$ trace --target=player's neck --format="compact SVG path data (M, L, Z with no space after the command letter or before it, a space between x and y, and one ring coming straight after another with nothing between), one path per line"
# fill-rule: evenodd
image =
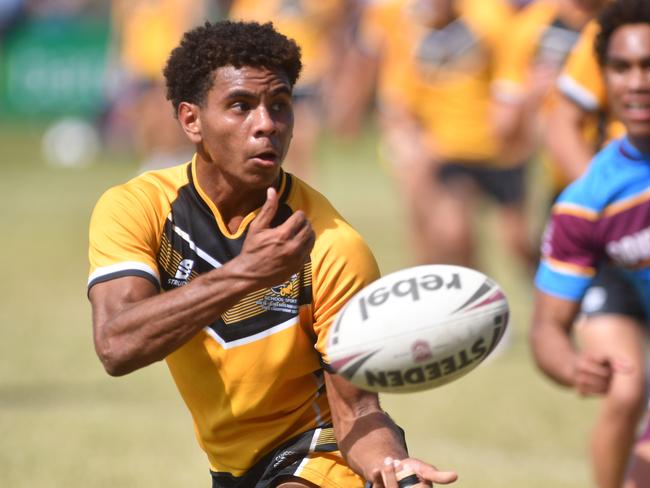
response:
M648 157L650 157L650 138L644 137L636 137L636 138L632 135L628 135L628 139L632 146Z
M217 209L223 223L232 234L236 233L245 217L264 204L266 196L266 189L243 189L241 185L231 181L212 165L198 163L196 168L197 182L201 190Z

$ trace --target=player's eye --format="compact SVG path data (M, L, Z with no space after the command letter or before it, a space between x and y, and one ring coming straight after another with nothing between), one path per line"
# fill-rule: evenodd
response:
M284 100L280 100L272 103L271 108L273 111L278 112L285 110L290 106L289 102Z
M630 66L628 63L620 61L615 60L608 62L608 65L609 69L616 73L622 73L626 72L629 68Z
M251 106L247 103L242 101L238 101L231 104L231 108L239 112L244 112L250 110Z

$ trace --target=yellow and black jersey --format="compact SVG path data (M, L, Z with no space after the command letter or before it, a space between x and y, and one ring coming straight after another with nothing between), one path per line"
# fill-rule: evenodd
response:
M587 111L594 112L604 109L607 103L605 86L603 82L601 70L596 58L593 46L596 37L600 29L598 23L594 20L585 27L579 40L570 56L558 81L558 87L563 94Z
M583 30L578 42L568 58L561 75L558 80L557 87L561 93L583 109L593 115L584 130L586 139L590 142L595 151L599 150L606 142L619 138L626 132L622 123L616 119L608 106L606 89L602 72L597 60L593 45L600 30L599 23L593 19Z
M325 351L326 335L333 318L351 296L379 276L376 262L360 235L343 219L323 196L290 174L281 173L280 204L273 226L282 222L298 209L304 210L314 229L317 238L308 263L288 281L249 294L187 343L165 359L194 420L198 439L207 454L213 471L240 476L265 454L301 432L327 425L331 418L323 377L323 364L328 362ZM188 164L146 173L105 193L95 207L90 226L90 274L88 286L123 276L141 276L153 282L163 291L186 285L199 275L224 265L240 253L249 225L258 211L248 214L235 234L228 232L218 210L198 184L195 160Z
M528 5L517 15L509 32L505 35L501 44L499 60L493 85L496 99L508 103L518 103L523 99L532 81L531 74L536 67L542 66L554 69L559 74L567 58L578 41L581 32L566 24L561 18L560 6L556 0L539 0ZM553 187L557 193L570 181L564 172L542 148L541 155L543 163L549 172ZM545 122L557 99L557 92L550 89L540 110L541 120Z
M500 48L499 62L496 69L494 85L498 97L506 101L521 99L530 81L530 73L532 68L537 65L552 67L559 71L565 63L566 59L578 40L581 32L564 23L560 15L558 1L552 0L538 0L525 7L513 20L511 28L504 36Z
M566 96L585 110L599 115L603 120L598 121L600 125L606 124L606 129L598 143L598 148L605 141L610 141L623 135L625 131L623 124L613 118L613 114L609 113L606 90L602 72L597 60L593 46L600 27L596 21L592 21L585 27L579 40L571 54L558 81L558 88Z

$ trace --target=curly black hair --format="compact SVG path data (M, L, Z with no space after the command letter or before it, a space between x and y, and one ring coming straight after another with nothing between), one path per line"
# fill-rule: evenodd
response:
M646 23L650 24L650 1L646 0L617 0L608 4L598 17L598 22L600 26L600 31L596 37L594 44L594 48L596 56L600 65L603 66L607 63L607 53L610 40L613 34L618 28L628 24L641 24Z
M180 103L184 101L200 105L204 102L213 82L213 74L217 68L231 65L237 68L248 66L284 71L293 87L298 78L302 67L300 49L296 42L276 31L271 23L221 21L213 23L208 22L185 33L179 45L171 53L163 72L167 88L167 97L172 103L176 113Z

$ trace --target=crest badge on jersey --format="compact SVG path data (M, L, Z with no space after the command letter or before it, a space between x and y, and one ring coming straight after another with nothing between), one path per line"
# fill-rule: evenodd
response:
M282 312L296 314L299 308L298 297L299 281L298 274L293 274L290 279L280 285L273 286L268 289L269 292L255 303L267 311Z

